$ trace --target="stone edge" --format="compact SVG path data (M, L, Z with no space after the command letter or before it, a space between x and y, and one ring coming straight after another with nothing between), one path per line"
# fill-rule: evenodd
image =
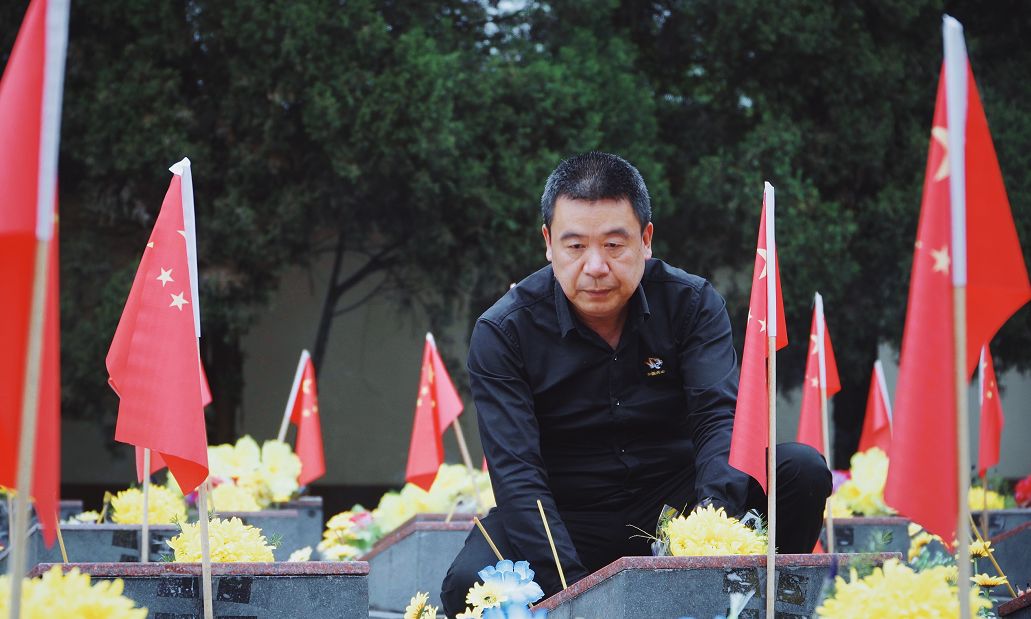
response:
M213 576L304 576L343 575L364 576L369 574L369 564L363 560L342 562L213 563L211 567ZM154 563L71 563L67 564L49 563L38 564L28 575L32 577L39 576L56 565L67 571L73 568L78 568L80 572L96 577L151 577L174 576L201 576L201 563L191 563L152 562Z

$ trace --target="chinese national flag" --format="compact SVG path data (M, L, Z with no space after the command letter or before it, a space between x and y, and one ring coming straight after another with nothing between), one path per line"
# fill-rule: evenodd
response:
M1004 417L998 390L994 366L989 348L986 344L983 348L981 391L981 401L979 443L978 464L978 472L980 477L985 477L987 470L997 465L999 461L1001 435L1004 425Z
M187 211L192 225L192 183L188 159L173 167L174 174L143 255L107 357L110 384L120 398L115 437L118 441L149 449L167 464L184 493L190 493L207 478L207 445L203 406L202 372L199 358L195 282L191 282L191 269L188 246L194 232L193 227L184 224ZM189 199L184 205L184 193Z
M814 307L806 369L802 392L802 399L797 441L812 446L826 457L824 446L822 425L818 339L818 321L823 322L825 367L826 379L826 392L828 397L840 392L841 386L830 337L825 320L816 307Z
M952 262L949 179L952 170L964 165L966 182L967 300L967 377L974 370L980 349L1015 311L1031 297L1031 290L998 163L972 73L967 62L967 105L965 153L948 153L945 69L941 72L932 129L911 278L897 387L889 470L885 491L886 503L942 539L954 540L959 507L952 298Z
M17 489L18 459L29 331L37 244L49 240L48 268L46 274L40 376L31 492L48 548L55 541L60 478L60 369L58 291L58 240L56 234L56 196L57 136L59 125L60 85L63 81L63 53L58 57L46 57L56 46L65 44L49 38L46 26L48 6L44 0L33 0L29 5L0 82L0 192L0 280L3 284L3 301L0 305L0 339L5 347L0 359L0 485ZM48 94L57 97L53 115L44 112L45 72L61 72L56 81L58 88ZM46 131L54 140L49 148L43 144ZM54 189L53 201L45 194Z
M457 418L462 411L463 405L438 352L432 335L428 333L425 345L412 435L406 471L406 480L428 491L444 459L443 433Z
M775 324L776 350L782 349L788 342L785 324L779 271L775 243L769 243L774 227L773 206L774 188L766 182L758 237L738 394L729 460L731 465L755 478L765 491L767 483L766 450L768 446L769 420L768 378L767 373L768 325ZM768 277L767 262L773 262L773 277ZM769 317L771 304L776 315Z
M880 361L876 361L872 374L862 431L857 451L862 452L874 447L878 447L886 454L890 453L892 432L891 423L891 409Z
M201 377L202 399L202 405L206 406L211 403L212 398L205 371L201 362ZM137 447L135 450L137 477L139 482L142 483L144 476L144 448ZM167 466L165 462L157 452L151 452L151 464L149 473L151 476Z
M299 479L299 485L306 485L324 475L325 471L324 455L315 372L315 368L307 351L303 351L301 359L302 370L300 383L295 387L295 393L291 394L292 407L289 420L297 427L296 445L295 450L302 463L302 468Z

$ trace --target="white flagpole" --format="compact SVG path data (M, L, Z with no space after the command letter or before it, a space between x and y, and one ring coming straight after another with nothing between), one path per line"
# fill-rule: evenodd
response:
M69 0L49 0L46 5L43 84L37 188L36 221L36 245L28 340L23 390L16 485L17 493L13 500L10 566L9 571L11 591L8 616L12 619L20 618L22 583L26 570L28 523L37 426L48 274L50 269L58 266L49 264L50 246L54 231L54 211L56 200L58 153L69 13Z
M292 411L295 405L305 366L307 361L310 357L309 353L306 349L301 352L294 379L280 426L278 437L278 441L285 441Z
M978 383L979 409L979 418L983 418L984 412L984 375L986 360L987 346L982 346L980 352L980 357L978 367ZM987 473L986 469L982 482L982 499L981 522L984 539L988 539L989 535L988 529L989 513L987 497L988 490Z
M140 562L145 563L149 562L149 502L150 478L151 462L152 454L150 448L144 448L143 477L142 504L142 524L140 544Z
M766 216L767 282L766 286L767 296L768 372L767 376L769 409L768 426L767 473L768 502L767 509L767 530L768 538L766 592L766 615L773 618L776 594L776 497L777 493L776 454L776 345L777 328L776 277L777 272L775 234L775 189L770 183L766 182L764 186L764 201L766 208Z
M890 428L893 428L893 415L892 404L888 392L882 364L879 359L875 361L874 368L876 375L879 390L887 412Z
M833 470L833 448L830 430L827 396L827 380L825 338L826 328L822 296L817 292L814 297L815 304L817 335L818 366L821 412L821 421L824 450L829 470ZM834 553L836 549L834 537L834 522L829 496L826 505L826 518L828 553Z
M204 615L205 619L213 619L212 584L210 549L208 525L208 502L207 479L199 486L198 505L198 512L200 532L202 579L202 591Z
M971 569L969 548L970 540L968 499L970 466L966 359L967 353L966 297L967 276L966 233L965 138L967 115L968 87L968 63L962 25L947 14L943 19L948 144L949 156L949 193L950 197L954 340L955 360L955 393L956 405L958 498L957 521L957 534L958 595L961 619L970 619L969 600Z

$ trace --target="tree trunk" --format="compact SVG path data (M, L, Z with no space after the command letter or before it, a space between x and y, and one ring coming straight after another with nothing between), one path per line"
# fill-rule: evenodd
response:
M314 343L312 359L317 379L320 374L328 343L328 338L334 317L336 306L340 296L337 291L339 275L341 270L344 252L344 235L340 234L338 237L334 253L333 265L325 297Z

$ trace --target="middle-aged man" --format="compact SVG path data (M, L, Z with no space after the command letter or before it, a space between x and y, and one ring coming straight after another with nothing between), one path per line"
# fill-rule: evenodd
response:
M639 171L617 155L594 152L564 160L547 179L541 202L546 257L551 264L524 279L479 318L472 333L468 364L482 441L498 505L482 521L505 559L528 560L546 594L562 587L536 503L542 500L566 579L570 584L621 556L650 554L648 542L633 527L653 532L664 503L682 509L711 503L738 517L753 508L765 513L766 497L758 483L728 464L738 381L738 366L725 302L708 281L652 258L653 227L649 194ZM778 513L776 546L784 553L810 553L818 538L825 501L831 490L831 476L821 455L809 446L788 443L777 449ZM497 560L480 532L474 528L443 582L442 601L450 618L465 609L465 593L477 579L476 572Z

